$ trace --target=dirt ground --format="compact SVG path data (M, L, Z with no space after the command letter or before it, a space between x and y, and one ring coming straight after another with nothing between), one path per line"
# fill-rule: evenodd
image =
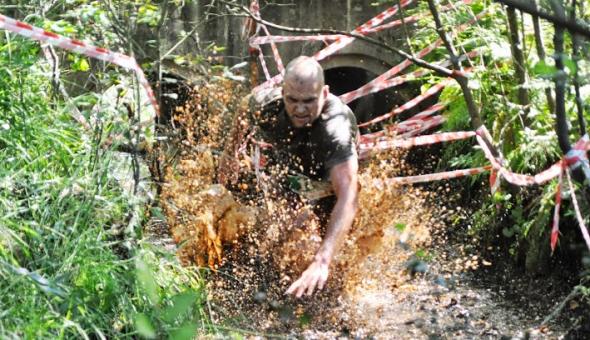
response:
M385 227L380 235L359 236L342 252L347 260L333 268L329 284L325 290L313 296L297 300L283 295L286 285L270 263L260 259L244 261L239 255L231 259L232 263L212 276L209 286L215 321L235 329L249 330L260 336L320 338L432 339L443 338L463 339L486 338L498 339L565 338L573 321L559 318L541 327L541 322L569 292L560 279L546 278L536 280L520 275L509 267L492 263L476 254L467 253L459 242L448 237L448 224L434 223L435 218L428 200L417 200L413 191L399 193L398 199L411 201L415 212L411 219L423 214L432 216L401 232L394 224ZM409 215L391 216L392 221L408 220ZM354 230L350 238L363 234L363 230Z
M585 326L585 313L575 299L568 302L564 314L541 326L542 321L568 294L576 283L555 275L538 278L527 277L510 263L486 258L464 231L473 212L463 206L464 189L452 182L423 186L380 187L373 185L375 179L427 171L429 167L405 162L405 153L398 152L381 156L362 166L360 177L360 209L351 232L332 266L328 283L324 290L309 297L295 299L283 293L305 267L321 240L323 219L305 223L303 228L293 228L295 217L309 201L294 205L284 196L270 195L250 178L227 190L215 184L215 168L228 121L221 119L237 94L230 84L220 84L198 89L198 95L179 111L176 122L181 140L157 155L161 164L166 162L164 155L172 150L178 160L157 171L163 176L161 201L169 229L160 227L150 231L155 242L171 248L172 240L180 246L177 250L182 261L211 267L207 285L212 320L223 334L231 330L247 336L288 338L467 339L590 338ZM501 249L487 249L487 255Z

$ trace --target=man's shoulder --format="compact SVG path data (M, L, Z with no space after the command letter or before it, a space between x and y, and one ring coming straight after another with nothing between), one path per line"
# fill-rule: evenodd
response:
M330 93L327 98L324 107L322 111L321 118L324 120L328 120L332 118L345 116L346 119L350 119L356 121L356 120L352 111L340 98Z

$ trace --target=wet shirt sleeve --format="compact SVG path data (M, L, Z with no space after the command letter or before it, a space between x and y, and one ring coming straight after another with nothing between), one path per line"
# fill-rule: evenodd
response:
M325 132L324 140L321 144L325 149L325 157L324 166L328 176L330 171L334 166L346 161L353 157L356 157L357 153L356 149L358 137L358 129L354 115L350 109L345 104L340 104L337 109L329 114L324 122Z

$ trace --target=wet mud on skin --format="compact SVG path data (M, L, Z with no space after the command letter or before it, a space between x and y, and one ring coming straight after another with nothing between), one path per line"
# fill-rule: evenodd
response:
M399 151L376 158L361 167L360 175L359 212L346 241L332 264L326 288L312 296L296 299L283 293L306 267L319 245L322 233L322 221L311 219L296 222L304 207L287 201L284 196L266 193L256 186L255 178L244 178L227 193L215 185L215 173L219 154L228 131L227 112L238 111L236 100L244 93L230 82L218 82L196 89L191 101L177 111L174 147L162 147L157 151L166 177L162 186L161 203L170 231L168 235L161 225L146 231L159 234L152 239L173 240L177 243L179 258L184 262L214 267L208 276L207 288L212 322L228 329L243 330L264 337L419 339L454 338L466 339L485 338L560 338L568 329L558 321L538 330L539 323L569 291L559 280L545 290L537 288L547 284L547 280L520 279L521 274L498 266L469 246L471 240L453 236L459 221L468 219L473 212L459 206L460 188L446 182L421 187L404 186L378 190L370 182L376 178L418 174L416 168L405 163L408 154ZM171 153L176 159L172 162L166 159ZM428 168L421 167L420 173L430 172Z

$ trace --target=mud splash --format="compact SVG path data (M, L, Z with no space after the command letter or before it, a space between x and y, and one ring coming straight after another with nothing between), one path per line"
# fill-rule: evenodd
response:
M191 99L182 107L178 108L172 122L177 137L167 153L176 155L166 168L165 183L162 188L162 205L182 261L213 268L208 285L214 321L240 329L250 329L258 332L303 334L309 329L327 336L350 332L356 335L374 334L380 326L379 321L397 290L411 288L405 284L415 269L407 264L416 261L416 249L427 247L431 240L430 231L436 224L428 201L429 193L412 187L392 187L381 190L371 186L373 179L390 177L413 172L403 161L404 154L398 151L376 158L361 166L360 179L359 212L349 235L332 265L327 287L312 297L296 300L284 295L286 288L307 266L319 245L328 212L315 208L315 202L300 200L288 193L269 192L258 185L254 177L243 176L238 184L228 190L215 183L217 163L233 116L243 108L240 103L245 91L229 80L219 80L194 89ZM244 168L250 165L245 157L240 163Z

